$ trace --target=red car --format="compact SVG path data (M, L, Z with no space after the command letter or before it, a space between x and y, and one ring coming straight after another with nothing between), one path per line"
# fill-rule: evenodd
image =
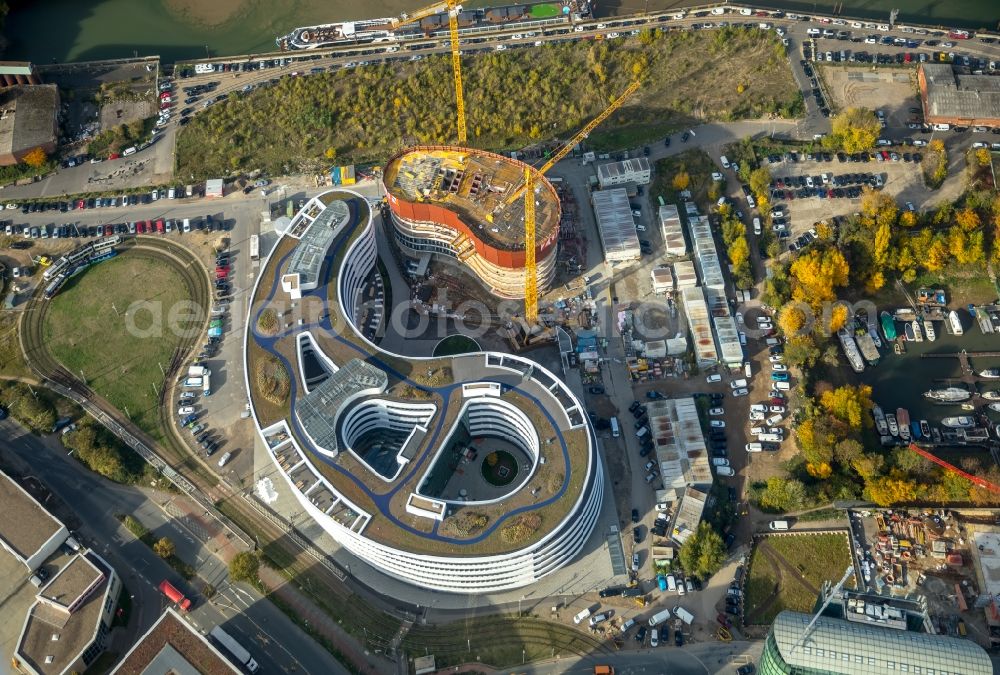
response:
M86 204L85 200L81 199L79 199L76 204L76 208L79 209L84 209L86 208Z
M156 221L156 230L159 234L164 232L164 222L161 218Z
M104 235L106 236L110 236L114 234L114 229L113 225L109 224L103 225L104 229Z
M143 234L146 232L146 221L136 221L136 229L138 233Z
M229 271L227 267L222 269L216 269L216 279L227 279Z
M169 91L165 91L161 92L160 97L161 99L170 98L171 96L171 92Z

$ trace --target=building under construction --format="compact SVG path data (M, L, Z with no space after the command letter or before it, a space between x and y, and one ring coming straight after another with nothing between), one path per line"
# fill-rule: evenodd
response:
M395 239L403 251L416 257L433 254L472 273L495 295L504 298L519 299L525 297L525 245L524 200L520 198L503 208L504 200L522 185L526 164L495 153L455 146L419 146L403 150L388 161L383 176ZM560 217L560 202L554 187L541 176L535 176L536 261L538 290L542 293L551 286L555 277Z

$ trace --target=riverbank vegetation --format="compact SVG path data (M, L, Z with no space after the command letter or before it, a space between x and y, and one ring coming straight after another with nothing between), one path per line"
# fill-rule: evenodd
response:
M804 110L779 39L772 31L729 28L711 32L681 31L665 33L648 30L637 36L614 40L568 42L529 49L468 55L462 59L470 146L507 150L569 136L601 111L637 77L644 86L589 139L592 147L629 147L659 138L676 128L701 121L799 115ZM414 63L376 63L360 68L279 80L276 84L218 104L192 118L178 137L178 174L199 177L219 176L250 168L279 173L321 169L332 161L380 162L404 144L453 142L455 126L450 58L438 54Z

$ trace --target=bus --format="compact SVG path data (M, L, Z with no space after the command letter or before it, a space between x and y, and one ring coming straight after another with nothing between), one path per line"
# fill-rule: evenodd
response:
M250 259L253 261L259 260L259 236L255 234L250 236Z

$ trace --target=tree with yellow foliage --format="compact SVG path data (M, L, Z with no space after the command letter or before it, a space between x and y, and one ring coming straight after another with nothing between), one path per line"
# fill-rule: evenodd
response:
M934 272L942 270L951 260L948 246L941 237L935 237L927 249L923 262L927 270Z
M892 196L880 191L874 190L869 187L865 187L862 194L861 203L861 211L864 222L871 230L883 224L890 226L896 224L899 208Z
M47 159L47 156L43 148L37 147L25 154L22 161L29 166L37 169L44 165Z
M837 304L831 309L828 328L830 333L835 333L846 325L848 318L848 308L843 304Z
M867 483L865 490L866 496L880 506L889 506L897 504L911 503L916 500L919 493L918 484L913 480L907 478L905 474L897 470L888 476L884 476Z
M871 393L872 389L867 385L845 385L825 392L820 396L820 404L827 413L847 424L850 428L859 430L864 426L872 426L872 417L866 413L872 409Z
M978 213L974 210L970 208L966 208L960 210L955 213L955 223L964 231L969 232L978 228L981 226L981 221Z
M832 121L832 132L829 136L830 140L824 139L824 144L828 143L835 147L840 147L844 152L851 153L868 151L875 147L876 142L881 133L881 125L877 117L869 110L865 108L850 108L835 116Z
M906 227L912 227L916 225L917 221L917 217L915 212L911 211L905 211L900 215L899 220L899 225Z
M686 190L690 184L690 176L686 171L682 170L675 174L672 180L672 185L675 190L680 191Z
M750 253L746 238L741 236L731 244L728 249L728 254L731 262L734 267L738 268L744 265L749 261Z
M890 224L885 222L881 222L876 225L872 251L872 255L874 262L877 266L881 266L886 263L891 242L891 233Z
M836 299L835 288L847 286L850 269L848 262L841 251L832 247L821 250L814 248L797 258L790 267L790 272L794 281L792 297L797 300L809 303L814 309L818 309L823 303Z
M807 317L805 312L798 305L789 304L782 309L778 316L778 326L787 339L798 335L806 327Z
M990 150L987 148L979 148L974 152L974 157L979 166L984 167L989 166L992 160Z

